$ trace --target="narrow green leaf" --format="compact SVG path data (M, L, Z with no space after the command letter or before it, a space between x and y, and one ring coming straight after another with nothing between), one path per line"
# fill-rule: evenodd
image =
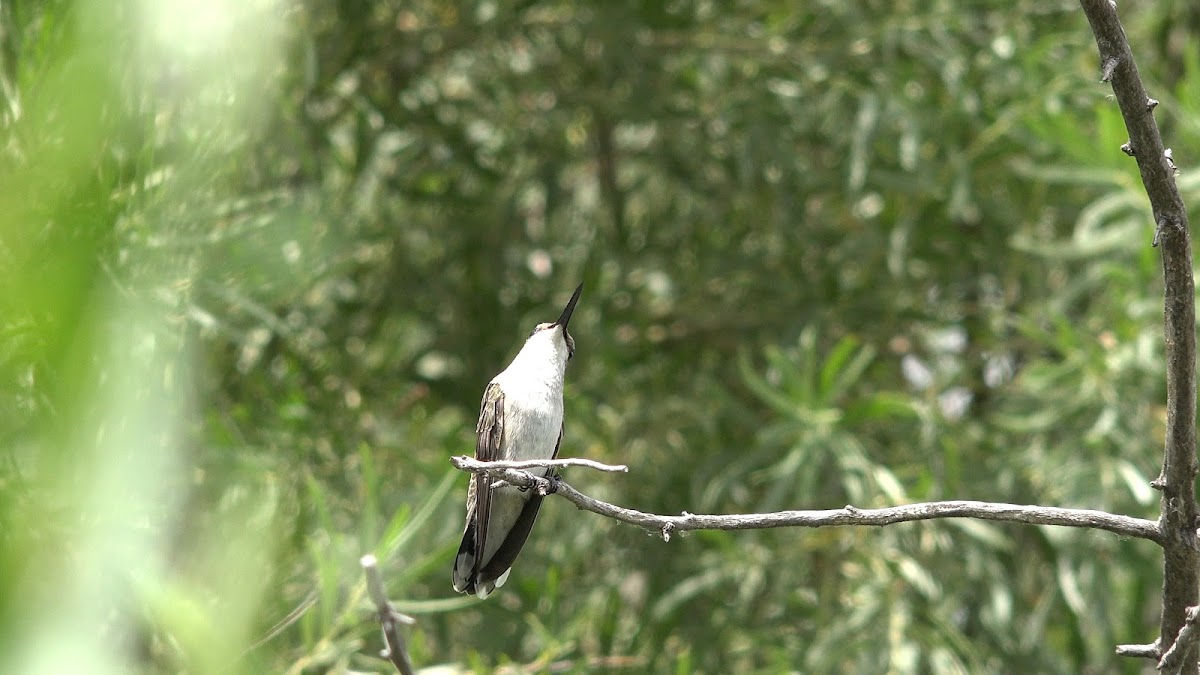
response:
M430 495L422 505L404 525L402 529L391 538L385 539L377 549L377 557L381 560L390 559L395 553L403 548L430 519L440 506L455 483L456 479L463 473L451 467L446 473Z

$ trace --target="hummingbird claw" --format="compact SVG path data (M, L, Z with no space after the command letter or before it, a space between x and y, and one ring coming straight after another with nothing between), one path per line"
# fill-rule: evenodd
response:
M561 483L561 478L556 472L552 472L545 477L539 484L538 491L541 496L547 496L557 492Z
M531 489L535 489L540 496L545 496L555 493L558 489L561 478L555 473L551 473L541 477L531 473L527 475L535 481L536 485L530 485L516 486L518 490L523 493L527 492Z

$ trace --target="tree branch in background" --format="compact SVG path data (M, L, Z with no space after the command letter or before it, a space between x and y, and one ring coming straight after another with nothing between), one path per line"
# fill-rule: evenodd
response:
M598 107L593 110L597 179L600 185L603 197L611 215L613 237L619 251L629 246L625 215L625 197L619 186L618 177L616 144L614 138L615 125L608 117L604 111Z
M412 625L416 623L414 619L394 609L387 597L385 587L377 566L376 558L372 555L364 555L360 561L366 577L368 593L371 599L375 603L386 646L381 655L392 663L401 675L414 675L415 671L411 663L404 643L399 633L399 624Z
M952 501L921 503L874 509L861 509L851 506L829 510L785 511L769 513L722 515L684 514L673 516L645 513L594 499L579 492L562 480L541 478L524 471L496 467L494 462L483 462L465 457L452 457L453 466L468 472L486 474L515 486L535 489L545 494L554 493L575 504L578 508L659 533L668 541L672 533L696 530L737 530L788 527L881 526L904 522L959 517L1037 525L1048 525L1105 530L1119 535L1159 541L1160 537L1157 522L1099 511L972 501ZM578 460L555 460L565 466L587 466Z
M1151 205L1155 226L1155 241L1161 243L1164 277L1164 331L1167 366L1167 421L1162 474L1151 484L1162 490L1160 525L1164 554L1163 607L1158 645L1167 653L1187 620L1187 612L1200 598L1200 554L1196 542L1197 506L1194 483L1197 474L1195 416L1196 407L1194 286L1190 232L1186 210L1174 180L1175 166L1164 146L1152 112L1157 102L1149 97L1141 81L1125 34L1117 16L1115 3L1108 0L1080 0L1095 37L1102 66L1103 80L1110 82L1131 140L1122 150L1135 157ZM1195 675L1198 671L1195 650L1180 655L1184 673Z

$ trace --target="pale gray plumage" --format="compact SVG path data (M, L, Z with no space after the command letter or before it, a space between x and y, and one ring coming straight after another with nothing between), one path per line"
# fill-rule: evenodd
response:
M508 367L491 381L485 390L477 426L476 458L482 461L552 459L557 455L563 431L563 387L566 364L574 352L574 340L566 328L582 290L581 283L557 321L538 325ZM529 535L543 498L533 490L521 491L511 486L489 487L489 478L473 474L468 493L466 527L454 564L452 578L455 591L473 593L483 599L506 581L512 565ZM537 475L548 475L550 470L536 470Z

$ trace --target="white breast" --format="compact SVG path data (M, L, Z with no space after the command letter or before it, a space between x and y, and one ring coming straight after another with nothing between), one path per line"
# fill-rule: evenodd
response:
M549 363L529 368L531 364L525 359L518 359L494 379L504 394L504 439L500 452L505 459L514 460L551 459L558 442L559 431L563 429L563 372L557 364Z
M552 457L559 438L563 420L563 404L561 388L537 378L525 376L518 377L506 370L494 379L504 393L504 433L501 452L504 459L515 460L548 459Z
M504 393L504 429L501 454L504 459L517 460L549 459L553 456L559 437L563 420L563 389L565 369L568 353L560 329L538 330L532 334L507 368L493 379Z

